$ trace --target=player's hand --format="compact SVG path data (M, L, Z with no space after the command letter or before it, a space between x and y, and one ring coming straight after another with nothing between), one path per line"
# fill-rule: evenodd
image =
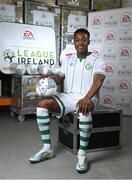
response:
M83 115L87 115L93 108L93 103L90 98L88 98L84 97L84 98L79 100L77 104L77 106L79 110L79 112L83 114Z
M40 74L42 75L37 75L37 79L39 80L43 78L44 79L48 76L44 75Z

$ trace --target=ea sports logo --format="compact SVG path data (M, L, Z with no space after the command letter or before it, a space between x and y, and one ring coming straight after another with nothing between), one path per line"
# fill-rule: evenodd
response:
M105 67L105 71L107 75L112 75L114 72L114 65L110 64L107 64Z
M113 106L113 100L111 96L107 96L107 95L103 97L102 96L101 103L105 105Z
M130 86L128 82L126 81L121 81L119 82L118 83L118 87L119 91L124 93L128 92Z
M132 17L131 13L127 12L126 12L122 14L120 20L122 25L129 25L132 21Z
M107 43L111 43L115 41L116 37L114 32L107 32L105 36L105 40Z
M93 17L91 21L91 25L96 28L99 28L102 24L102 19L99 17Z
M94 49L93 48L92 53L98 56L102 55L101 54L99 50L98 49Z
M36 41L36 34L33 28L24 28L22 31L21 36L23 40L27 43L31 44L34 43L35 39Z
M119 50L119 55L121 59L125 60L129 59L129 58L131 54L130 49L126 47L124 47Z

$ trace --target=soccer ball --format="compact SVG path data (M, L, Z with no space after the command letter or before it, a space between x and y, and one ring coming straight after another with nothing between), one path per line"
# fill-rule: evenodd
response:
M48 74L50 72L50 68L48 64L43 64L45 65L39 65L38 68L38 73L41 74Z
M53 95L57 93L57 86L54 80L50 78L48 78L42 79L44 78L40 79L40 80L36 85L36 93L40 96L48 96Z
M60 71L60 66L56 64L57 65L52 66L51 69L51 73L56 74L58 74Z
M24 64L18 64L16 67L16 74L21 75L25 74L26 72L26 65Z
M29 64L27 67L27 73L31 75L39 74L38 73L38 66L33 64Z
M9 71L11 74L15 74L16 72L16 68L18 64L13 62L13 64L12 62L9 66Z

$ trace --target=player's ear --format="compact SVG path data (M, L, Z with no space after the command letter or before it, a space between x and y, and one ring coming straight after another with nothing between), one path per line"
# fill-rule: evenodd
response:
M90 40L88 40L88 46L90 44Z

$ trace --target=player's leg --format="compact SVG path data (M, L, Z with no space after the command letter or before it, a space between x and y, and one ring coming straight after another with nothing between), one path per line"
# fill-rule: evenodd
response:
M55 111L59 113L60 112L60 108L57 102L54 98L46 98L44 99L43 99L38 102L36 115L37 119L37 122L41 136L42 141L43 145L42 149L34 155L30 157L29 161L32 163L37 163L44 160L53 158L54 154L53 149L51 145L50 127L50 122L49 111Z
M91 134L92 126L92 116L90 111L89 114L86 116L82 115L82 113L79 113L79 122L80 138L80 145L77 157L78 161L77 159L76 169L79 173L83 173L87 171L88 169L88 164L86 152L89 140L90 134Z
M77 157L78 160L76 165L76 169L79 173L83 173L87 171L88 169L88 162L86 152L88 146L89 140L91 133L93 123L92 118L91 112L89 112L87 115L87 116L82 115L82 113L79 113L79 122L80 138L80 145ZM94 111L92 110L96 109L97 103L97 101L94 97L93 100L91 103L91 109L90 111Z

